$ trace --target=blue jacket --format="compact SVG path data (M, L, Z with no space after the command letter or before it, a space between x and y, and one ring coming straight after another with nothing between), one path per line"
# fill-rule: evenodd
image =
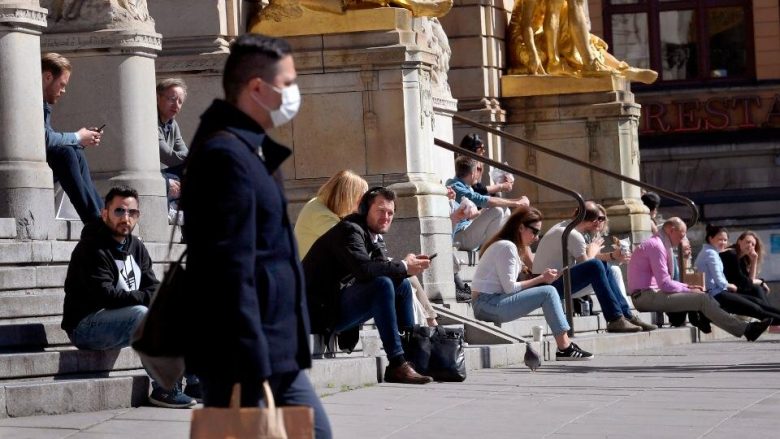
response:
M192 328L193 335L187 354L187 367L194 373L214 379L245 380L260 380L271 375L296 371L311 366L311 357L308 343L309 325L303 277L291 226L287 214L287 205L278 168L291 152L271 139L255 121L232 105L216 99L202 116L186 164L181 200L185 223L184 231L188 246L187 275L191 296L180 323Z
M455 201L459 204L464 197L472 201L479 208L485 208L489 200L489 196L478 193L470 186L460 178L456 177L448 180L447 179L446 186L451 187L454 191L456 195ZM463 219L453 228L453 236L460 231L465 230L471 224L472 220L467 219Z
M723 269L723 264L717 251L712 245L704 243L702 251L698 254L694 264L698 271L705 273L705 284L707 293L714 297L715 296L726 290L728 282L725 277Z
M46 147L59 146L79 146L79 141L75 133L62 133L54 130L51 125L52 106L44 101L43 105L44 113L45 144Z

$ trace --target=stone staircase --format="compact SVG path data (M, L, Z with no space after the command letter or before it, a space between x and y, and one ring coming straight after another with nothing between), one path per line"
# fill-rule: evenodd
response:
M129 348L105 352L81 351L74 348L60 325L64 295L63 286L68 262L81 230L81 224L77 222L56 221L53 235L58 239L49 241L15 241L15 225L12 219L0 219L0 417L91 411L125 407L142 404L146 399L149 382L135 353ZM153 244L149 250L157 256L164 250L160 244Z
M14 220L0 218L0 418L103 410L142 405L146 403L150 383L135 352L129 348L105 352L81 351L74 348L60 325L64 294L63 287L68 261L81 231L79 222L56 221L52 241L17 241ZM530 339L532 326L545 325L541 312L500 327L477 330L476 324L468 321L473 315L469 304L452 303L438 306L442 312L441 323L446 324L465 324L467 337L466 362L469 370L521 363L526 349L521 338ZM324 395L381 382L386 360L382 352L372 348L362 349L362 342L352 354L340 353L335 358L315 359L309 374L319 394ZM606 327L601 316L575 317L577 341L583 348L599 354L690 342L695 340L696 334L691 328L667 329L646 334L610 335L598 333ZM153 267L161 279L168 246L164 243L146 243L152 259L159 262ZM547 359L554 355L554 344L547 338L535 346ZM376 346L377 336L369 324L363 338ZM465 281L472 278L475 267L466 265L460 272ZM178 257L184 246L177 244L172 257ZM467 254L460 257L468 262Z

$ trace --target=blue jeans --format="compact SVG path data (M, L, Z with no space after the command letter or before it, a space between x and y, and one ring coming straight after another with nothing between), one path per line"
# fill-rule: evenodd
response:
M82 222L87 223L100 218L100 211L103 206L102 198L95 187L91 177L86 157L81 148L74 146L53 146L46 148L46 160L53 172L54 179L59 182L79 215Z
M83 318L69 336L76 348L88 350L105 350L116 349L129 346L135 329L142 321L148 310L147 306L138 305L114 309L102 309Z
M137 327L142 321L148 311L148 307L141 305L112 309L102 309L83 318L69 336L74 345L79 349L100 351L123 348L130 345L134 333ZM191 374L185 374L188 384L197 382L198 378ZM157 383L153 381L152 386L157 389Z
M558 293L555 288L549 285L542 285L507 294L502 293L492 294L481 293L472 304L475 317L480 320L498 323L513 321L528 314L532 311L541 307L546 321L555 336L568 331L570 327L567 322Z
M614 277L612 276L607 263L597 259L592 259L575 265L570 268L571 276L572 293L591 285L598 299L605 317L608 322L619 318L623 316L630 319L632 315L628 304L622 295ZM562 298L564 294L563 281L563 275L551 284L558 290Z
M373 317L388 358L403 354L399 332L399 328L410 328L414 325L412 290L410 282L406 279L395 281L384 275L367 282L357 283L342 290L340 297L340 318L335 328L336 333L354 327Z
M314 408L315 432L316 439L330 439L332 436L330 424L324 409L307 376L303 371L296 371L269 376L268 381L277 406L286 406L299 405L308 406ZM205 407L228 407L234 383L219 377L201 376L201 383L203 394L203 402ZM247 382L241 382L241 406L246 407L264 407L262 382L255 380Z

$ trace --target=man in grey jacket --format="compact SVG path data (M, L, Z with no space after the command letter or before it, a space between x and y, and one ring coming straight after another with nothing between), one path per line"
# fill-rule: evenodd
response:
M168 199L170 203L177 201L180 196L180 184L184 161L189 151L182 137L180 129L175 119L176 115L180 112L187 95L187 87L185 82L178 78L170 78L159 81L156 88L158 113L158 133L160 160L163 167L162 173L166 180Z

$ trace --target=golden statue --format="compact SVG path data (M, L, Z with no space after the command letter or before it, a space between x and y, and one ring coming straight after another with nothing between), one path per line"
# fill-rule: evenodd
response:
M412 15L418 17L424 16L431 17L440 17L448 13L453 4L453 0L269 0L269 5L260 12L260 21L267 20L279 21L301 17L307 9L315 11L342 14L347 10L358 9L365 9L392 6L400 7L411 11Z
M631 80L649 84L657 79L657 71L632 67L625 62L618 60L607 51L608 45L600 38L590 33L589 19L586 0L515 0L508 31L509 75L545 75L583 77L605 76L615 74Z

